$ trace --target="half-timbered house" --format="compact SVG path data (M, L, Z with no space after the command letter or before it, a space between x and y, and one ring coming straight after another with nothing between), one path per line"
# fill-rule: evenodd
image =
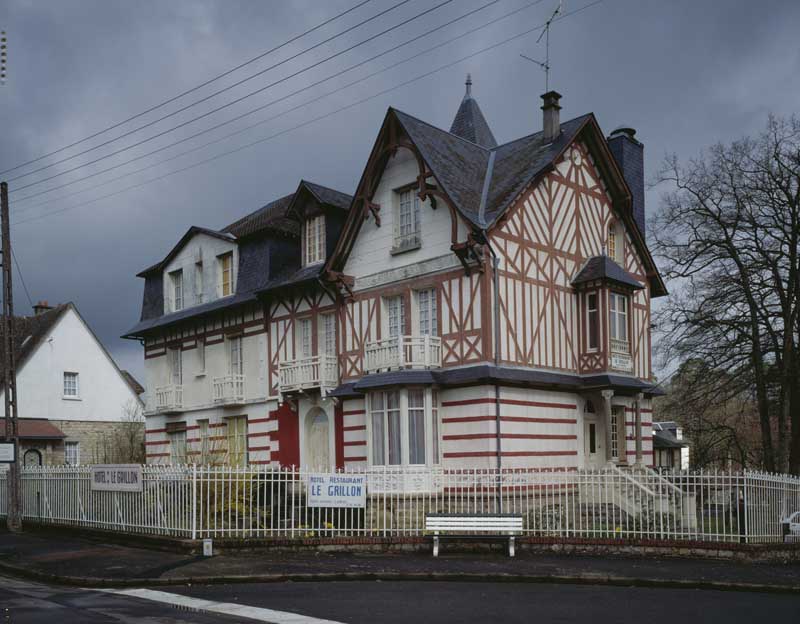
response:
M244 219L258 222L243 233L237 223L217 233L194 228L162 262L147 271L142 322L129 335L144 338L149 388L155 388L148 426L150 457L184 458L173 450L177 431L204 430L195 419L218 425L247 412L250 461L333 469L392 468L409 471L432 466L586 468L617 464L652 464L651 397L658 392L651 369L650 300L667 292L646 245L642 147L631 128L620 128L606 138L592 113L561 122L558 92L543 95L542 131L499 145L471 92L470 80L449 132L392 108L388 109L352 198L303 182L295 193ZM175 272L200 261L194 241L205 241L224 281L221 254L231 253L240 275L229 301L197 302L193 312L175 310ZM212 344L228 353L249 353L252 369L240 387L231 360L202 381L202 404L190 418L186 395L178 410L159 398L167 387L180 384L171 361L205 343L207 368ZM236 336L248 336L252 346L232 350ZM293 260L278 268L274 255ZM225 392L240 389L232 403Z

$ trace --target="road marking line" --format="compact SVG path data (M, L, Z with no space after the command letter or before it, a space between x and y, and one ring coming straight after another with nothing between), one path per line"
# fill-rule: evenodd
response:
M341 624L343 623L325 619L321 619L294 613L244 605L236 603L217 602L178 594L146 589L99 589L98 591L148 600L183 607L241 617L274 624Z

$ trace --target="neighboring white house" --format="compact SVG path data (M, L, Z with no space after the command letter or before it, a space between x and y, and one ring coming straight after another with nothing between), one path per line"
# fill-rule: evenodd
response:
M690 465L689 456L690 452L689 443L684 437L682 427L672 420L664 422L653 422L654 467L659 469L676 470L688 470Z
M142 411L141 387L126 371L121 371L71 302L50 308L45 302L34 306L34 316L15 317L15 354L17 365L17 383L19 430L22 457L26 464L75 464L128 460L130 453L143 445L143 426L136 422ZM4 423L0 423L0 439L5 435ZM5 400L0 392L0 405Z

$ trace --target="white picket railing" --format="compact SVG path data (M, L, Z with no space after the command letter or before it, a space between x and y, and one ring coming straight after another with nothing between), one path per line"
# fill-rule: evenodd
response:
M181 410L183 406L183 390L182 385L173 385L175 384L155 388L156 404L155 408L157 412L168 412Z
M212 380L212 390L213 402L221 404L240 404L244 402L245 398L245 375L241 374L233 374L222 377L217 377Z
M375 469L347 474L365 475L367 485L366 506L362 509L313 508L306 500L309 470L259 467L144 465L143 492L91 491L90 467L25 467L22 472L23 521L193 538L316 537L376 536L423 536L425 513L462 513L503 512L523 515L524 535L566 538L614 538L763 543L783 541L782 520L800 509L800 478L766 473L680 472L660 475L648 470L571 471L420 469L402 471ZM0 475L0 516L6 512L5 475Z
M337 357L333 355L322 355L313 357L304 358L280 363L279 368L279 392L284 393L315 388L332 389L338 385L338 370Z
M435 336L423 335L425 336L399 336L371 342L365 345L365 367L368 372L408 368L436 368L441 367L442 354L441 339Z

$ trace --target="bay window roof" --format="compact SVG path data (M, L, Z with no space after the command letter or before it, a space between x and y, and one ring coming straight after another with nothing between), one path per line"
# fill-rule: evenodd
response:
M611 258L607 256L597 256L589 258L573 279L571 283L575 286L598 280L614 283L632 289L642 289L645 287Z

